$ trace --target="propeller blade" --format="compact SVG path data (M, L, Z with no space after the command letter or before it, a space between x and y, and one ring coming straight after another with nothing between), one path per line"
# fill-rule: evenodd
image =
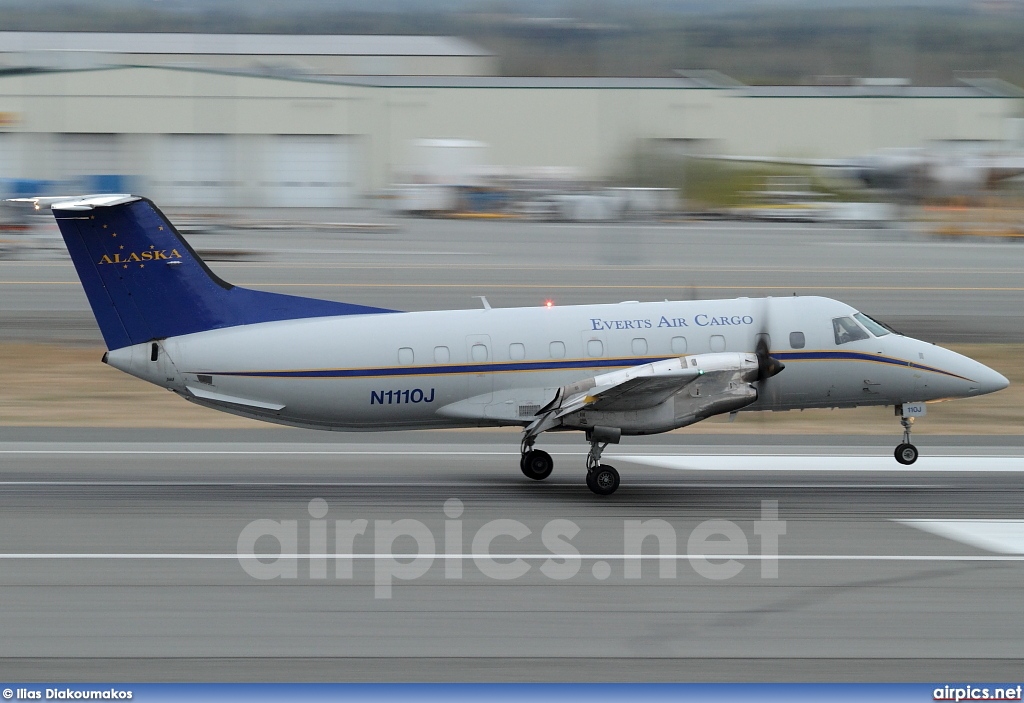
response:
M783 363L771 355L768 341L770 337L768 331L770 327L768 316L770 305L770 299L765 299L762 308L762 332L757 335L757 341L755 351L758 363L758 375L757 380L761 382L780 373L786 367Z

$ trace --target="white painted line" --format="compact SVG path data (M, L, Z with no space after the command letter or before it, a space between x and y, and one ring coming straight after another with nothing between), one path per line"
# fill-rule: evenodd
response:
M285 456L300 455L373 455L416 456L430 455L451 456L520 456L519 451L398 451L388 450L384 451L370 450L176 450L137 450L131 449L109 450L58 450L54 449L34 450L13 450L0 450L0 454L37 455L281 455ZM551 452L552 455L582 455L586 452Z
M290 559L302 560L323 559L384 560L419 558L440 559L466 559L485 558L489 559L558 560L683 560L800 561L818 561L849 562L870 561L893 562L1024 562L1024 555L830 555L810 554L788 555L737 554L606 554L504 553L495 552L483 554L427 554L405 553L343 554L264 554L182 553L0 553L0 561L33 560L213 560Z
M876 456L743 455L693 455L689 456L624 455L613 457L617 460L661 468L686 471L812 471L847 472L1024 472L1024 456L922 456L913 465L905 466L898 463L892 455Z
M892 455L848 455L773 453L742 454L648 455L620 455L606 452L605 459L608 463L621 461L677 470L736 471L962 471L1024 471L1024 456L993 455L985 456L951 455L923 455L914 465L904 466L897 463ZM0 455L51 455L82 456L86 455L201 456L470 456L518 457L519 451L449 450L333 450L169 449L1 449ZM573 451L549 451L552 456L582 457L587 453L581 449Z
M108 481L70 480L64 481L0 481L0 486L107 487L299 487L322 488L338 487L359 488L365 487L382 488L451 488L508 487L508 480L498 477L482 481L397 481L393 482L371 481L310 481L304 482L290 481ZM579 482L548 482L547 485L563 487L583 484ZM630 484L653 487L677 487L677 484ZM536 483L526 483L520 480L519 484L523 486L536 486ZM891 488L890 483L880 487ZM858 483L856 487L865 487Z
M58 487L301 487L322 488L341 487L360 488L364 487L385 488L413 487L418 488L453 488L508 487L512 481L523 487L538 486L534 481L529 483L512 475L508 476L500 475L485 480L441 481L250 481L245 480L229 481L168 481L70 480L0 481L0 486L15 487L47 486ZM840 483L826 481L818 483L734 483L701 483L699 488L748 489L756 488L771 489L812 489L819 488L842 489L926 489L949 490L953 484L919 483ZM679 488L685 485L680 483L638 482L629 481L629 486L639 488ZM542 485L564 487L582 486L582 480L548 480ZM582 468L577 477L582 477Z
M926 519L898 519L893 521L925 532L997 553L1006 554L1024 555L1024 520L964 520L960 519L948 520Z

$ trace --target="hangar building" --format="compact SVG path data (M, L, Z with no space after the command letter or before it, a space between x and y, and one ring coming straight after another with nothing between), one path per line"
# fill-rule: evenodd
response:
M401 75L356 75L348 54L307 71L279 71L244 63L233 53L217 66L201 35L194 35L194 56L179 52L179 65L163 64L164 50L146 66L114 61L102 66L53 66L52 60L12 66L12 39L0 37L0 53L9 64L0 73L0 179L39 179L68 182L104 176L131 177L133 188L169 205L346 207L366 204L365 198L394 182L412 160L411 144L420 139L466 139L487 144L487 163L509 168L559 167L596 180L615 174L638 149L793 157L836 157L857 155L888 147L920 146L941 140L995 142L1006 139L1020 112L1020 89L992 79L934 88L887 84L813 87L749 87L699 74L657 79L609 78L513 78L485 75L487 53L453 56L445 75L426 75L428 56L409 57ZM394 37L382 37L368 56L392 57Z

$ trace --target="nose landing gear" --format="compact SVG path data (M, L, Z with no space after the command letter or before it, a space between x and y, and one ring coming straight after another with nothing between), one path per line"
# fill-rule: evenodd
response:
M923 413L923 404L919 413L914 409L903 406L896 406L896 412L900 417L900 421L904 430L903 437L903 442L895 448L894 455L897 462L903 465L911 465L917 461L919 454L918 449L910 442L911 430L915 417ZM916 405L912 407L917 409Z

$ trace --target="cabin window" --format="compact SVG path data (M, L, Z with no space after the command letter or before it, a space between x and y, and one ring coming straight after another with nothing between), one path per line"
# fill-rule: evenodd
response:
M592 339L587 341L587 352L588 356L595 357L602 356L604 352L603 343L601 340Z
M398 363L402 365L410 365L414 363L414 353L412 348L407 347L403 347L398 350Z
M797 331L795 332L791 332L789 336L789 343L791 348L796 349L801 349L805 347L806 343L804 332Z
M855 341L867 339L870 336L849 317L839 317L832 320L834 330L835 344L840 345Z
M637 356L647 355L648 350L648 344L646 338L633 338L631 345L632 353Z
M486 345L482 344L473 344L471 348L471 359L475 362L484 362L488 360L488 349Z
M434 361L437 363L448 363L450 360L450 349L446 346L438 346L434 348Z
M685 337L677 337L679 336L671 338L671 349L672 353L681 355L687 353L687 341Z
M710 352L724 352L726 349L726 341L723 335L712 335L710 338Z
M549 354L551 358L561 359L565 357L566 351L564 343L560 341L555 341L550 343L549 348Z
M509 358L512 360L521 360L525 359L525 347L523 343L512 343L509 347Z

